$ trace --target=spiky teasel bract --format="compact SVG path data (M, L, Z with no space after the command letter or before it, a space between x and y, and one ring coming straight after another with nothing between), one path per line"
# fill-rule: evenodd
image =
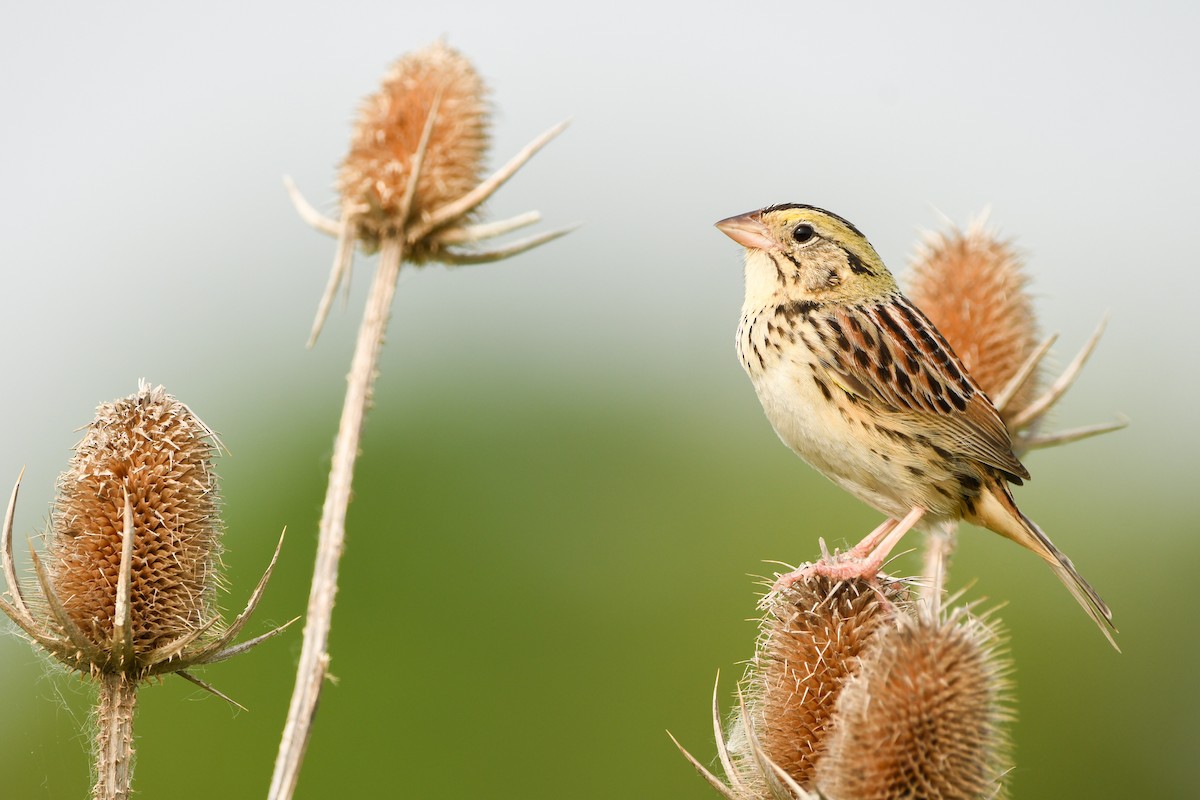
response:
M230 646L256 605L275 562L274 558L244 612L226 627L215 604L219 583L221 521L217 480L211 463L218 444L211 430L184 405L159 388L142 383L135 395L100 406L59 482L43 557L32 553L40 593L27 600L14 571L11 554L13 513L19 485L14 489L4 527L2 555L11 603L0 599L2 608L33 640L66 665L87 674L119 674L135 680L174 671L200 684L186 669L191 666L223 660L278 632L281 628L243 645Z
M907 283L908 296L932 320L982 388L993 398L1004 389L1037 347L1039 339L1032 299L1027 289L1029 281L1012 243L998 238L980 219L964 230L954 228L938 233L930 233L918 247ZM1010 399L1010 410L1024 408L1037 390L1037 373Z
M339 220L328 219L313 208L289 179L285 180L299 214L312 226L339 239L333 267L314 322L308 345L315 344L337 291L349 272L356 245L368 252L387 249L380 262L390 272L399 268L400 260L416 264L436 261L451 265L486 263L510 257L562 236L572 227L534 235L487 251L473 245L537 222L541 216L533 211L496 223L474 224L479 206L566 126L564 122L544 132L490 177L482 178L490 134L490 111L485 84L471 63L456 50L440 41L400 58L387 73L379 89L363 101L337 181L341 207Z
M21 627L31 640L73 670L95 678L98 686L94 800L125 800L129 797L134 750L133 723L139 684L149 677L173 672L221 697L228 698L186 670L229 658L280 632L286 624L247 642L233 644L261 597L279 553L279 546L242 614L225 627L215 601L219 585L221 520L216 477L211 463L219 445L213 432L187 407L159 388L142 383L133 396L101 405L59 481L43 558L31 549L39 593L26 598L12 561L12 527L20 480L13 491L0 539L0 556L11 602L0 598L0 608Z
M925 607L914 614L897 615L893 625L881 630L864 653L857 673L847 681L837 699L836 716L817 769L816 786L827 800L905 800L909 798L935 798L939 800L972 800L1004 797L1004 778L1011 767L1007 727L1012 717L1007 676L1012 668L1001 648L994 624L957 606L939 619Z
M938 328L984 391L992 399L1010 433L1017 455L1031 449L1060 444L1124 427L1124 420L1045 435L1037 430L1049 410L1073 384L1103 334L1103 322L1066 370L1041 393L1041 364L1058 335L1040 340L1035 310L1023 261L1010 242L1000 238L981 218L963 230L953 227L939 233L929 233L919 245L908 276L907 294Z
M1008 750L1007 661L998 649L994 627L960 606L941 618L913 601L908 584L885 579L877 583L856 579L837 583L814 575L764 598L762 632L739 692L740 703L727 732L722 731L714 695L714 723L725 780L716 777L684 750L685 757L728 800L887 800L905 798L989 798L999 796Z
M337 181L344 219L354 227L358 240L367 251L376 250L383 239L400 234L409 223L465 195L479 183L489 139L489 110L484 82L469 61L459 52L441 41L398 59L388 71L379 90L363 101ZM409 179L414 175L413 157L419 150L428 118L436 111L438 118L426 141L423 165L409 198ZM440 243L429 240L409 255L410 260L424 260L435 253Z
M907 601L904 585L886 581L880 588L858 580L836 582L820 575L764 597L760 637L742 685L752 728L766 756L803 786L812 778L821 744L830 723L839 689L857 668L858 659L879 627L888 623L894 614L894 604ZM739 724L731 726L730 749L736 765L743 766L753 761Z

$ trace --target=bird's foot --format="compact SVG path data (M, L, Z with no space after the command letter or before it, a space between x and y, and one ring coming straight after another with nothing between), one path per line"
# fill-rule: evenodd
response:
M784 591L796 583L818 576L840 581L863 580L872 581L878 574L891 552L902 536L918 522L925 513L923 508L914 507L902 520L888 519L874 530L857 545L845 553L830 555L823 540L821 540L822 557L816 563L804 566L778 577L770 592Z
M803 566L786 574L778 576L771 589L772 593L788 590L796 583L802 583L817 577L823 577L840 582L861 580L870 581L877 577L883 563L882 559L874 558L869 555L865 557L857 555L852 550L846 553L831 555L827 553L817 562Z

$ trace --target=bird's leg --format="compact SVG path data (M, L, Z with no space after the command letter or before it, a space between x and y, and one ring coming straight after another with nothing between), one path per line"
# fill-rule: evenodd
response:
M847 553L832 560L823 560L779 577L772 588L773 592L788 588L795 583L813 576L822 576L837 580L870 579L875 577L900 539L923 517L926 509L915 507L900 520L889 519L879 526Z
M864 576L873 575L878 572L894 548L905 534L920 521L925 513L925 509L920 507L914 507L906 516L895 525L869 553L863 560L869 568L869 573L864 569Z
M894 527L899 524L899 520L888 518L846 553L846 557L861 559L867 556Z

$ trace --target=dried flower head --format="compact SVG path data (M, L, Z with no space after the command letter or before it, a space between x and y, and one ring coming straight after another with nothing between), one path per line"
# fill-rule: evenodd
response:
M816 575L765 597L759 642L742 685L752 728L765 755L802 786L809 786L841 686L858 669L858 658L881 625L894 615L894 603L905 600L904 586L886 582L884 592L862 580L838 582ZM746 768L744 774L754 775L753 760L741 731L745 727L736 723L731 727L728 745L736 765Z
M715 694L714 719L725 780L716 777L684 750L695 768L728 800L869 800L897 798L998 798L1009 748L1004 726L1009 720L1007 675L1010 663L999 653L995 628L960 607L940 619L912 599L908 585L885 578L878 584L860 580L836 583L814 575L764 599L763 631L739 693L742 702L726 736L722 736Z
M908 294L943 334L983 389L993 398L1003 391L1037 347L1039 339L1032 299L1027 291L1028 281L1021 261L1010 242L1000 239L979 220L964 231L953 228L945 232L929 234L919 248L909 276ZM1024 408L1037 390L1036 380L1029 380L1012 401L1011 409Z
M342 203L339 220L328 219L308 203L291 180L284 178L295 207L307 223L339 240L333 266L314 321L308 346L315 344L338 289L351 269L356 245L368 252L381 251L379 280L393 285L402 261L416 264L437 261L450 265L477 264L502 260L558 238L573 229L569 227L530 236L489 250L476 245L539 221L538 212L529 212L498 222L474 224L478 208L542 148L566 128L563 122L544 132L490 176L480 179L489 139L490 116L484 83L467 58L441 41L399 59L389 71L378 91L364 100L337 182Z
M97 679L98 689L94 797L116 800L129 797L134 751L133 723L139 682L149 676L172 672L229 701L222 693L185 671L188 667L227 659L282 631L286 624L245 643L231 646L259 601L279 553L279 548L241 615L224 628L216 605L221 529L216 477L211 463L219 445L213 432L187 407L159 388L142 383L133 396L101 405L59 482L46 544L46 561L32 553L40 594L27 602L12 561L12 526L20 480L14 488L0 535L0 563L12 602L0 598L0 607L33 641L69 667Z
M383 239L399 235L410 222L464 196L479 183L489 139L489 113L484 82L469 61L459 52L440 41L401 58L390 68L379 90L364 100L351 139L351 146L337 178L344 215L357 230L358 239L368 251L376 250ZM409 182L426 127L436 108L436 119L428 135L424 157L410 198ZM423 254L411 253L410 259Z
M1002 781L1010 766L1006 725L1011 719L1008 692L1009 661L1000 651L994 627L959 607L940 621L927 614L897 617L897 625L880 631L863 656L861 668L845 685L837 700L836 720L817 768L817 787L827 800L900 800L917 797L944 800L974 800L1004 796Z
M41 593L27 604L11 560L12 517L19 485L14 489L4 527L0 553L12 603L0 600L3 609L33 640L71 668L90 674L122 675L134 679L173 671L211 690L184 670L189 666L223 660L281 631L282 627L249 642L229 647L256 606L275 561L267 570L242 614L230 626L223 626L216 604L221 529L217 484L212 462L218 444L211 430L184 405L159 388L142 383L135 395L100 406L66 470L60 477L47 540L45 560L32 553Z
M1023 265L1011 244L987 228L981 219L962 231L954 228L942 233L930 233L918 248L909 276L908 295L935 324L994 403L1013 438L1014 449L1018 455L1035 448L1062 444L1125 427L1124 419L1052 434L1041 434L1037 430L1044 417L1074 382L1103 334L1103 322L1064 372L1039 394L1040 366L1057 336L1038 341L1037 323Z
M47 567L51 587L75 625L98 648L105 649L112 638L123 549L126 500L132 511L133 533L130 560L130 636L135 660L205 626L214 616L220 537L219 495L212 465L216 445L211 432L188 408L158 388L142 387L136 395L101 405L77 448L68 468L60 477L47 540ZM206 637L217 636L219 625L207 629Z
M836 581L814 574L763 598L759 640L738 692L743 701L726 734L722 734L715 694L713 711L718 750L727 781L720 781L683 749L693 766L729 800L807 800L812 790L826 736L833 725L837 699L842 687L857 672L862 654L879 632L892 626L895 615L905 613L910 594L906 584L881 577L877 583L864 580Z

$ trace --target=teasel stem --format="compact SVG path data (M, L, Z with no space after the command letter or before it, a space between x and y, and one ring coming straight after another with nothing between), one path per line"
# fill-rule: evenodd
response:
M269 793L269 798L290 798L294 793L329 661L327 646L337 585L338 568L345 541L345 523L354 471L366 410L372 394L379 356L386 331L403 254L403 240L390 237L381 244L378 266L359 331L334 451L319 532L318 545L296 682Z
M551 128L488 178L480 178L487 139L483 81L463 56L441 42L397 61L377 93L366 99L339 177L342 206L338 220L325 218L308 203L288 179L288 190L301 217L316 229L339 240L333 268L317 310L309 341L310 348L319 336L339 287L347 282L356 246L380 256L360 326L331 465L296 682L269 792L270 800L289 800L295 791L329 661L328 644L353 473L401 266L436 261L448 265L475 264L501 260L559 238L571 227L538 234L487 250L478 243L534 223L541 217L534 211L497 223L475 223L476 209L566 126Z
M312 729L312 725L329 664L328 641L337 586L338 567L344 547L346 516L351 495L353 475L368 404L371 398L404 253L404 229L382 240L377 269L366 303L347 382L347 389L335 444L319 532L316 557L296 681L268 795L271 800L291 798L294 793ZM413 156L412 169L399 220L406 220L430 136L436 122L438 103L436 99L427 118L419 147Z
M99 679L98 724L96 755L96 783L93 789L93 800L126 800L130 797L133 755L133 723L137 698L137 682L124 673L103 673Z
M941 525L933 526L924 538L924 551L922 575L919 585L919 597L927 606L930 613L936 617L940 613L948 577L949 562L956 548L958 523L948 522Z

